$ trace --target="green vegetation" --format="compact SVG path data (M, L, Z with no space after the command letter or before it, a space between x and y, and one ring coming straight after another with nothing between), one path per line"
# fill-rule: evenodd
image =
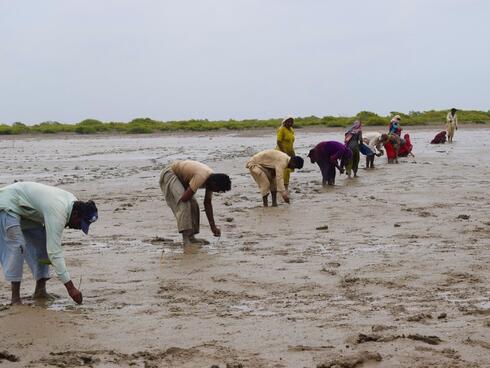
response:
M251 119L243 120L212 121L206 120L170 121L166 122L156 121L149 118L137 118L127 123L119 122L104 122L94 119L87 119L75 124L65 124L53 121L44 122L31 126L26 125L20 122L13 123L12 125L0 124L0 135L19 134L43 134L66 133L93 134L107 132L115 132L133 134L143 134L168 131L205 131L223 129L235 130L240 129L248 129L270 127L276 127L281 123L281 118L262 120ZM312 116L295 118L295 126L299 127L314 126L337 127L345 127L352 123L356 118L360 118L365 126L383 126L388 125L391 117L397 113L401 116L403 125L415 125L444 124L448 110L432 110L423 112L412 111L407 114L394 111L388 116L381 116L369 111L362 111L353 117L340 117L328 116L320 117ZM460 123L470 123L485 124L490 123L490 111L460 110L457 115Z

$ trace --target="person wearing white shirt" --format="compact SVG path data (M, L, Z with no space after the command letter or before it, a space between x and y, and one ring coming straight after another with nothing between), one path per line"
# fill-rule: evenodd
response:
M453 108L452 108L450 112L448 112L446 119L446 126L448 142L452 142L455 131L456 130L458 129L458 121L456 111L457 113L457 109Z
M35 298L44 298L49 297L46 291L46 282L49 278L49 265L52 265L58 277L65 286L70 297L78 304L82 303L83 298L81 293L74 285L67 270L61 245L62 233L65 227L82 230L87 235L91 223L95 222L99 216L94 201L81 202L71 193L56 187L32 182L19 182L0 188L0 260L6 281L11 282L12 296L11 300L12 304L21 304L20 289L24 261L26 261L36 281Z
M374 168L374 156L381 156L384 154L383 147L384 143L388 140L388 135L377 132L368 132L363 135L363 142L368 145L371 150L374 153L370 155L366 155L366 168Z

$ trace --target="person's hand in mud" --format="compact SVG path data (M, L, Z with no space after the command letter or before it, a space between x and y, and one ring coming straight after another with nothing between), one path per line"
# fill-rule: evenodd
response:
M289 203L290 203L290 200L287 192L285 191L283 191L282 194L281 194L284 201L284 202Z
M340 174L343 174L345 170L343 170L345 169L336 162L335 165L337 169L338 169Z
M82 294L74 285L72 281L68 281L68 282L64 284L66 288L68 293L73 300L78 304L81 304L83 300L83 298Z
M220 237L221 236L221 232L220 228L215 225L212 225L211 227L211 231L212 231L214 236L216 237Z

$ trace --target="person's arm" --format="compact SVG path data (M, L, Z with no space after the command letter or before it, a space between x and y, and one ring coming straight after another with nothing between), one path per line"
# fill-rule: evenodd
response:
M338 162L338 160L335 161L335 166L339 171L341 174L344 173L344 169L343 168Z
M189 186L182 195L180 199L179 198L179 202L186 202L190 200L193 196L195 193Z
M370 141L369 145L373 147L377 152L375 153L378 157L384 154L383 147L383 142L382 142L380 137L375 137Z
M213 232L214 236L218 236L217 237L221 235L221 231L215 224L213 211L212 202L212 191L206 188L205 194L204 205L206 215L212 232Z
M81 304L83 300L82 294L74 285L67 270L61 246L61 239L64 226L63 222L61 221L45 217L46 242L46 246L49 259L57 275L66 288L69 295L77 304Z

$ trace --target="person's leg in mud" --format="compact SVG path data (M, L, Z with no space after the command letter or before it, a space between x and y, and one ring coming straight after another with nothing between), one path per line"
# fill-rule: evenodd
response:
M272 207L276 207L278 206L277 199L277 191L271 191L271 197L272 203Z
M358 168L360 160L360 152L358 147L352 150L353 154L352 164L352 168L353 176L356 177L357 177Z
M20 289L22 278L24 260L25 240L20 225L20 220L8 214L4 211L0 211L0 260L6 281L11 283L11 305L22 304Z
M263 202L263 207L268 207L268 196L270 192L270 181L266 173L262 168L257 165L255 165L249 168L249 169L252 176L254 180L257 184L259 187L261 194Z
M328 164L326 168L327 184L330 186L334 186L335 184L336 172L336 168L334 164L330 163L331 164Z
M394 141L394 146L395 154L394 163L397 164L399 163L398 159L398 155L400 148L401 144L401 140L399 136L395 134L392 136L395 138Z
M447 128L447 139L448 143L452 143L454 134L454 128L452 124L449 124Z
M284 170L283 177L284 181L284 185L287 192L289 189L289 185L291 174L294 170L289 168L287 168Z
M278 206L277 199L277 192L276 179L275 170L273 170L269 169L266 174L269 180L270 189L271 193L272 207L276 207Z
M49 262L46 245L46 234L44 226L40 226L34 228L23 230L24 237L26 242L26 251L25 258L36 282L33 298L39 300L52 300L56 297L47 293L46 287L46 283L50 278L48 261Z
M353 164L353 158L352 158L348 160L345 166L345 171L349 179L350 177L351 179Z
M184 246L192 244L191 239L194 233L194 225L192 219L192 214L191 201L183 202L179 201L185 191L185 189L180 181L170 168L165 168L160 175L160 186L165 198L166 203L171 209L177 221L178 230L182 235L183 244Z
M370 156L366 156L366 167L368 168L372 168L370 169L374 168L374 163L375 155L368 155Z
M192 234L189 238L191 243L196 244L209 244L209 241L200 238L196 238L195 235L199 233L200 229L200 212L198 203L195 198L193 198L189 201L191 204L191 212L192 230Z

